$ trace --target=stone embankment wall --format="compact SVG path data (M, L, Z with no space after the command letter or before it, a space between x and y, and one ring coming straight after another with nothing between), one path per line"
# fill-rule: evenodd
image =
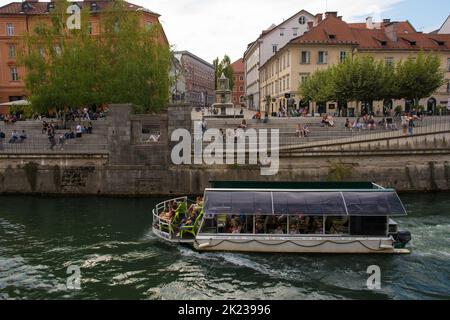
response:
M174 143L170 142L170 133L179 128L191 129L191 108L187 106L170 106L168 112L161 115L131 115L130 106L111 106L111 125L108 132L109 152L103 153L75 154L10 154L0 153L0 193L84 195L154 196L192 195L201 193L211 180L300 181L350 180L355 181L371 181L387 187L393 187L400 191L427 191L450 190L450 132L442 132L438 134L427 134L408 138L400 137L364 143L348 143L344 146L325 146L318 148L293 149L281 152L280 169L278 175L263 177L258 166L198 166L194 165L178 166L171 164L170 152ZM161 143L147 143L148 135L153 132L161 134Z

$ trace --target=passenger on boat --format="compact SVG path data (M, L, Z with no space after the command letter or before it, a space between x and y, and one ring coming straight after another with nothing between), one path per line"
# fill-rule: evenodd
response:
M262 222L256 222L256 234L262 234L266 233L264 231L264 226Z
M194 225L196 219L198 215L199 214L197 210L194 210L190 212L188 217L183 218L180 225L180 231L183 227L190 226Z
M323 222L319 219L314 219L312 223L312 228L311 230L313 234L322 234L323 232Z
M284 234L283 227L282 225L278 225L274 231L274 234Z
M230 233L235 234L237 234L241 233L241 228L237 220L233 219L231 222Z
M290 230L289 234L292 235L296 235L300 234L299 230L297 226L293 224L291 224L290 229Z

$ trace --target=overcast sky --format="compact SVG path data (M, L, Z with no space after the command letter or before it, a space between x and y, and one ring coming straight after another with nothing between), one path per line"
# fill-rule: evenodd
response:
M176 50L187 50L210 62L217 56L222 57L225 53L229 54L233 61L242 56L248 44L256 39L263 29L267 28L273 23L278 24L302 9L307 10L313 14L329 11L338 11L348 22L365 21L366 16L372 16L376 19L389 18L397 20L410 20L418 30L428 32L438 28L450 13L450 6L447 0L336 0L310 0L306 1L298 0L127 0L130 2L141 5L160 14L160 18L169 40ZM11 1L0 0L0 4L3 5Z

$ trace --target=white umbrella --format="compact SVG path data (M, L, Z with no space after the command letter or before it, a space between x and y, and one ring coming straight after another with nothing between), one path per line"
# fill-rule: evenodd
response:
M16 101L13 101L0 104L0 106L23 106L30 105L30 102L26 100L20 100Z

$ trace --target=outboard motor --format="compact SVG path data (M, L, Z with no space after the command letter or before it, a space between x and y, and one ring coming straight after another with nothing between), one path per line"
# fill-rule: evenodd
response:
M394 235L393 236L396 242L395 243L395 247L398 249L403 249L411 240L412 239L411 232L406 230L400 230L402 231L398 231L398 233Z

